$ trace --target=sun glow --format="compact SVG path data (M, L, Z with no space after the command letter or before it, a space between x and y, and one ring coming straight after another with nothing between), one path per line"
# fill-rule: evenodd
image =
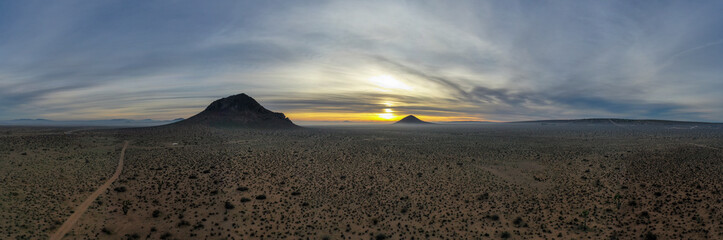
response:
M380 113L376 115L381 119L386 120L391 120L397 118L397 116L392 112L394 112L392 109L388 108L384 109L383 108L384 113Z
M311 122L320 121L345 122L365 122L388 123L399 119L406 114L398 115L394 113L374 112L348 112L344 113L334 112L290 112L285 115L295 122L298 121L303 122L307 121ZM414 115L425 121L435 122L452 121L487 121L487 119L475 117L451 117L417 114L416 114Z
M382 113L378 114L378 117L382 119L390 120L395 118L396 116L392 113Z
M389 75L378 75L380 76L376 76L369 78L369 81L375 84L380 87L384 91L388 91L392 89L412 90L412 87L411 87L403 82L400 81Z

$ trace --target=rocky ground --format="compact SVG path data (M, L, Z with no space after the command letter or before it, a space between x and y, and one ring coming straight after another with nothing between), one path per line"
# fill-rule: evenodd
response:
M723 238L723 160L723 131L639 126L632 128L611 125L491 124L474 126L380 127L333 127L278 131L270 130L259 131L204 128L160 128L84 131L67 134L62 130L49 130L6 128L0 129L0 198L0 238L34 239L47 237L81 200L113 172L124 139L132 142L125 153L125 167L119 179L81 219L66 239L478 239L702 239Z

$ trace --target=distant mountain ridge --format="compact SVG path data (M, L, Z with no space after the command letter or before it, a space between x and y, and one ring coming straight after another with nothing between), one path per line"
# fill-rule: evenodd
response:
M445 121L443 122L438 122L436 123L447 124L454 124L458 125L471 124L495 124L500 122L484 121Z
M31 126L66 127L81 127L79 126L88 127L137 127L158 126L177 122L183 120L183 117L171 120L162 120L144 119L140 120L126 119L91 120L59 120L37 119L19 119L0 121L0 125L9 126Z
M631 119L609 118L589 118L587 119L572 119L550 120L539 120L525 121L509 122L512 123L577 123L598 124L602 123L611 124L650 125L674 125L679 124L683 125L694 124L700 124L705 125L710 124L717 125L722 123L703 122L687 121L664 120L652 119Z
M510 123L523 123L544 124L542 125L550 124L557 125L557 124L580 125L604 125L627 126L640 126L663 127L674 129L693 129L697 128L710 129L718 129L723 128L723 123L700 122L688 121L659 120L655 119L630 119L608 118L592 118L588 119L553 120L537 120L531 121L509 122Z
M244 93L235 95L213 101L205 110L185 120L172 124L173 125L196 125L216 127L230 127L253 128L299 128L293 122L282 113L273 112L265 108L254 99Z

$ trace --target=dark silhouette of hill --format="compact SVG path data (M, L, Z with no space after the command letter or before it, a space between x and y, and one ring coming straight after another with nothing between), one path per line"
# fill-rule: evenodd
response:
M426 122L421 120L413 115L409 115L395 123L396 124L431 124L433 123Z
M191 126L195 125L217 127L263 128L279 129L292 128L299 128L295 124L282 113L273 112L263 107L256 100L243 93L216 100L213 102L203 111L185 120L176 123L171 125Z

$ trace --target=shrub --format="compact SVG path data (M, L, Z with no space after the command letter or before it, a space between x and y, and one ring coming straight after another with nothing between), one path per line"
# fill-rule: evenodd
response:
M128 189L124 186L122 186L114 188L114 192L115 191L120 193L128 191L126 190Z
M131 202L127 200L125 200L124 202L123 200L122 210L125 216L126 214L127 216L127 212L128 212L130 208Z
M645 240L657 240L657 235L656 235L651 232L647 232L644 237Z
M478 202L479 201L487 200L489 198L489 194L487 193L482 193L484 194L480 194L477 198Z
M185 220L181 220L177 225L179 227L190 226L190 222L189 222Z
M167 239L171 237L171 234L167 232L163 234L160 236L160 239Z
M135 233L133 234L126 234L127 239L140 239L140 238L139 234Z
M521 217L517 217L513 222L513 224L518 226L522 224L523 220L522 221Z

